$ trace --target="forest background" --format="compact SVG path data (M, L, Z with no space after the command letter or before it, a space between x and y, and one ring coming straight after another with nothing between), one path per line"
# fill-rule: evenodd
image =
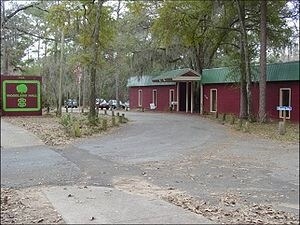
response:
M95 98L128 100L127 79L131 76L139 76L158 73L162 71L188 67L193 69L201 74L203 69L226 66L239 69L241 75L238 79L242 95L240 106L240 117L251 118L251 64L260 64L260 95L260 120L264 122L265 116L264 108L265 68L266 63L281 62L281 55L287 51L292 55L294 50L299 51L299 1L295 0L262 1L256 0L167 1L132 1L80 0L65 1L61 0L41 1L1 1L1 74L38 75L43 76L43 105L49 105L57 108L58 115L61 114L61 107L65 99L74 98L80 101L80 105L89 106L91 119L95 114Z

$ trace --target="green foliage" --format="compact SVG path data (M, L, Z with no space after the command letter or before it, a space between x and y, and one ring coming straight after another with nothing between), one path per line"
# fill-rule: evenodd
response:
M71 126L70 125L72 122L72 118L70 113L68 113L64 115L60 118L60 124L61 124L65 127Z
M115 98L116 88L119 87L119 98L124 101L128 96L126 85L128 76L147 74L157 71L169 70L181 67L189 67L196 69L225 66L236 66L240 64L239 43L239 24L237 18L236 1L170 1L122 1L121 5L127 9L117 12L117 8L112 4L106 4L101 8L100 27L100 33L97 51L98 57L97 63L96 90L97 97L109 99ZM21 66L23 75L43 75L43 98L52 105L58 103L58 81L57 77L60 51L59 32L64 30L65 36L65 50L63 88L65 99L69 97L76 98L78 94L78 85L73 72L75 67L79 65L85 72L86 83L85 100L89 94L88 75L95 50L92 49L94 40L92 39L96 20L96 8L97 1L88 0L70 1L41 1L38 8L33 7L18 13L6 23L3 34L9 51L10 63L15 66ZM291 18L299 18L298 1L288 1L296 6L288 8L285 0L268 1L268 47L272 55L267 60L274 62L278 61L277 49L292 43L294 36L300 36L286 23ZM257 62L259 47L259 0L245 1L246 13L246 23L249 45L250 56L253 62ZM40 59L34 60L29 57L21 62L28 47L40 39L41 48L47 46L47 51L40 49L39 53ZM5 9L6 16L23 4L16 1L11 9ZM119 84L115 83L118 74ZM0 48L3 56L4 48ZM114 15L119 14L118 19Z
M112 126L117 126L118 124L116 122L115 116L112 116L111 120L112 122Z
M106 131L108 126L107 120L108 119L104 118L102 120L102 130Z
M235 115L233 114L232 113L229 117L229 121L230 125L233 125L235 122Z
M80 126L78 121L75 121L72 125L72 127L70 131L70 135L73 137L81 137L81 131Z
M77 118L70 115L72 114L67 113L67 114L62 116L60 119L60 124L62 124L66 130L68 134L72 137L80 137L81 135L81 131L80 126L81 128L80 122Z

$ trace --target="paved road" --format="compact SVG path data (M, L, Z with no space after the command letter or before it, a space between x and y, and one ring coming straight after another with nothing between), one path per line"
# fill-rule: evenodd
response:
M114 187L125 190L124 186L117 186L123 180L137 179L142 182L146 181L150 184L165 189L170 188L185 192L196 198L212 202L219 201L221 195L230 192L238 193L239 197L245 201L272 205L277 208L292 212L299 215L299 146L295 144L286 145L276 142L255 138L250 135L239 134L223 126L194 115L125 112L130 122L113 133L103 136L77 141L63 149L52 149L47 147L17 148L3 148L1 163L1 185L20 187L40 184L47 185L68 185L73 184L95 186L106 188ZM20 175L16 175L14 171L19 171ZM41 166L41 161L45 167Z

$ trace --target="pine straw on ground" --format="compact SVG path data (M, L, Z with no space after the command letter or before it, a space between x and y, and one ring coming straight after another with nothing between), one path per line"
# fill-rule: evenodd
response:
M1 188L1 224L35 224L39 223L44 224L63 224L64 222L62 218L44 196L37 191L29 189L25 189L21 190L6 188Z
M216 194L217 203L212 203L191 196L184 192L177 190L174 188L162 188L152 184L145 180L138 177L122 177L113 180L115 189L148 197L157 197L182 208L203 216L208 219L214 222L224 224L299 224L299 217L291 213L280 210L277 210L270 205L255 203L246 200L237 192L227 192Z
M52 146L66 145L70 143L79 137L75 137L69 133L65 126L61 125L61 118L57 117L53 114L45 114L41 116L29 116L7 117L2 117L3 120L10 123L23 128L33 133L38 137L46 144ZM107 132L102 129L100 121L97 125L89 125L87 117L79 113L71 113L70 115L80 121L80 138L94 135L98 135ZM108 122L107 126L110 130L113 126L111 120L111 116L107 115L99 115L99 118L106 118ZM116 117L116 123L119 122Z

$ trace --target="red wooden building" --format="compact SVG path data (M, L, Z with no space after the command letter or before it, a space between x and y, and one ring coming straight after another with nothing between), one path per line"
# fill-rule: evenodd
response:
M150 109L150 104L153 104L153 109L160 111L168 111L172 101L175 101L176 95L176 87L174 82L166 83L157 83L159 82L154 83L152 80L155 76L143 76L139 77L138 76L134 77L131 77L128 81L129 92L130 106L131 109L135 109L139 108L144 109Z
M283 113L281 111L277 111L277 106L291 106L293 111L287 112L287 119L294 121L299 122L299 61L294 62L278 63L267 65L266 105L267 116L272 119L278 119L283 117ZM240 107L240 91L238 82L234 79L238 73L236 70L228 68L216 68L212 69L207 69L203 71L202 81L203 87L203 106L204 112L232 113L238 116ZM259 83L258 85L259 69L258 65L252 68L253 81L252 86L253 111L255 116L258 116L259 100Z
M158 111L167 111L172 110L177 111L194 112L194 95L195 83L200 81L200 75L193 70L187 68L185 69L180 69L164 72L158 76L140 76L132 77L128 80L129 94L130 104L130 108L154 109Z
M133 77L128 80L130 108L139 108L150 109L150 103L156 107L152 108L159 111L169 111L171 106L173 110L193 113L195 105L198 103L203 113L213 113L215 112L239 115L240 104L239 73L237 68L224 68L204 69L202 76L193 70L187 68L164 72L157 76L149 76ZM287 119L294 121L299 122L299 61L294 62L278 63L267 65L266 109L268 118L279 119L283 117L282 112L277 111L277 106L292 106L292 111L287 113ZM252 66L252 72L253 80L252 87L253 111L255 116L258 116L259 93L259 83L258 85L259 70L259 66ZM199 102L196 102L195 91L198 82L201 83Z

